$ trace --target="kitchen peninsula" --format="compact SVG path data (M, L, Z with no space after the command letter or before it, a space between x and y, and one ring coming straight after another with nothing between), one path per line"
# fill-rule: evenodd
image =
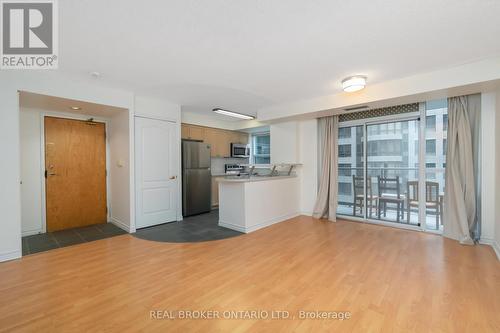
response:
M291 171L296 164L282 164L278 165L255 166L249 165L251 172L248 176L218 178L219 188L219 225L223 227L246 233L252 232L299 215L299 178ZM268 169L273 170L266 175L257 175L252 172L256 167L260 169ZM288 169L285 173L278 172L282 168Z

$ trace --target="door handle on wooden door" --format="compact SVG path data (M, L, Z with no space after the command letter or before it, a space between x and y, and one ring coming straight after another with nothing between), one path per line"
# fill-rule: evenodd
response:
M46 169L45 172L45 178L47 178L49 176L55 176L58 174L51 172L50 174Z

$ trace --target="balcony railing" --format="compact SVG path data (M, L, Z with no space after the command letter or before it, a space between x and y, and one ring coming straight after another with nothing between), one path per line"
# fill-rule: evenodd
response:
M416 207L409 204L408 197L408 181L417 181L419 178L419 167L368 167L366 171L371 183L363 187L358 185L356 190L353 185L353 176L364 179L364 167L338 167L338 173L339 190L338 197L338 214L363 217L364 203L364 189L367 189L367 199L368 217L382 220L419 225L418 216L418 204ZM381 206L378 199L389 193L380 193L378 186L378 181L377 176L392 178L399 177L399 194L400 204L394 204L395 200L390 202L379 200L386 203ZM438 183L438 195L442 201L445 179L444 181L445 168L426 168L426 182ZM427 225L428 229L438 229L441 222L442 212L435 210L427 210ZM397 197L397 192L395 189L388 194ZM379 210L383 211L383 215L378 213Z

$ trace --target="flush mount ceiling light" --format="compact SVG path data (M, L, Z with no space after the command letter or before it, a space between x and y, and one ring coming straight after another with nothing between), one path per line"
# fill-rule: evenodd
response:
M226 110L219 108L214 108L212 111L216 113L224 115L247 120L251 120L255 119L255 116L248 115L236 112Z
M70 109L76 111L80 110L83 108L76 106L71 106Z
M367 78L363 76L352 76L342 80L342 86L344 91L347 92L353 92L358 91L366 87L366 80Z

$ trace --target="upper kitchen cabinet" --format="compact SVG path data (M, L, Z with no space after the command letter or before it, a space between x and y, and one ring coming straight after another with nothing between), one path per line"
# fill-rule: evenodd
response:
M212 129L213 132L214 130L214 136L215 140L212 144L212 148L213 156L216 157L230 157L230 150L231 136L229 131L217 129Z
M239 134L239 141L238 143L244 144L248 144L249 142L249 134L247 133L242 132L238 132Z
M183 139L200 140L204 141L205 135L205 128L200 126L196 126L192 125L182 124L181 129L181 136Z
M211 145L211 157L230 157L230 144L233 143L248 144L248 134L243 132L233 131L221 129L200 126L187 124L182 124L181 133L183 139L200 140Z

